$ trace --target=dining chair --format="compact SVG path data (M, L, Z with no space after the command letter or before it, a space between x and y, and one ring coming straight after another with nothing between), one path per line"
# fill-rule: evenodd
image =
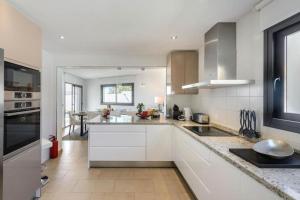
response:
M73 133L74 131L74 129L76 125L79 125L80 127L81 123L80 121L74 114L74 112L70 111L69 114L70 123L69 134L69 136L71 132L71 128Z

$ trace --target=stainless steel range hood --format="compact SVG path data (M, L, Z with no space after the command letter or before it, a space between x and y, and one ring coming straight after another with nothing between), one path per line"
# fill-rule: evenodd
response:
M236 23L228 22L220 22L211 28L205 35L205 48L204 71L204 79L205 81L187 85L182 86L183 89L202 88L213 88L228 87L233 86L250 84L254 83L254 80L237 80L236 77Z

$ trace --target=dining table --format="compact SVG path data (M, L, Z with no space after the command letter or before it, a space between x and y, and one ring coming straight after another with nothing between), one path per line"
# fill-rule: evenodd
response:
M72 115L77 116L80 118L80 136L84 136L88 131L87 131L85 127L84 129L84 117L88 115L87 114L86 112L77 112L79 113L75 113Z

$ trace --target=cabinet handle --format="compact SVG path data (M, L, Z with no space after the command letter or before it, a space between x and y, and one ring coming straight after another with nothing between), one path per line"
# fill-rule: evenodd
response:
M273 87L274 91L276 91L277 83L281 80L279 76L277 79L276 77L273 83Z

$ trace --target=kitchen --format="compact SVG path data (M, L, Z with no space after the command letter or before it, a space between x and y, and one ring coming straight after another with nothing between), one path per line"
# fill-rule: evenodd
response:
M148 31L143 32L149 43L139 37L131 38L134 34L125 28L122 35L113 35L115 41L111 43L99 37L98 41L103 49L97 49L93 44L93 34L84 32L91 37L80 38L77 33L75 41L71 32L77 25L73 20L64 18L62 14L53 17L57 19L52 22L46 19L54 5L49 4L48 9L36 2L15 1L1 1L1 10L1 17L22 24L13 28L0 22L1 32L0 47L4 49L5 61L36 69L41 65L41 138L48 139L49 135L56 134L60 151L59 158L49 160L44 155L41 159L46 161L47 169L43 172L49 176L49 182L42 190L42 199L217 199L300 199L298 151L300 148L297 119L297 98L295 85L297 68L291 68L287 74L277 64L273 75L272 62L281 63L285 60L286 68L298 62L297 54L291 52L287 60L282 58L282 50L293 52L290 48L299 48L298 32L291 30L298 30L300 5L297 0L286 2L279 0L256 1L248 0L242 3L236 0L184 3L178 0L168 9L170 2L163 2L159 5L147 3L147 9L138 3L132 3L148 13L151 8L155 8L162 18L150 22L137 13L105 6L108 2L102 1L84 10L85 2L77 2L73 11L81 13L80 18L101 9L110 9L116 13L121 12L125 17L121 20L112 21L118 27L137 14L147 25L139 27ZM192 113L206 113L207 115L194 115L201 123L206 122L209 115L209 127L189 120L184 121L167 118L161 113L159 119L142 119L135 115L112 115L107 118L100 115L86 122L89 131L87 141L63 141L60 136L62 117L61 99L64 67L75 68L121 67L125 70L129 66L138 68L157 67L166 67L165 97L162 111L168 116L174 115L174 104L178 105L180 112L185 108L191 108ZM285 146L288 154L292 156L288 159L274 159L253 151L261 151L260 143L254 144L263 139L276 139L290 144L292 148ZM178 20L178 26L173 24L166 34L162 30L161 35L168 38L167 42L151 35L149 29L158 27L171 17ZM27 15L42 28L33 25L27 34L18 35ZM4 164L4 177L3 181L5 199L20 199L7 189L7 172ZM276 59L272 59L273 46L282 45L284 40L287 48L275 48ZM13 45L12 38L14 34L23 39L20 43ZM62 2L62 9L68 14L67 3ZM31 42L35 51L25 51ZM113 44L119 44L116 51L112 54ZM60 21L58 29L54 30L53 25ZM31 37L41 28L44 32ZM236 149L247 150L246 155ZM135 26L127 22L130 29ZM105 49L109 53L98 53ZM179 111L177 117L184 118ZM15 15L7 15L15 12L21 12ZM107 22L105 16L100 22ZM219 129L222 136L216 136ZM86 25L86 30L90 30L91 26ZM150 99L154 104L155 95ZM9 161L4 155L4 163ZM20 196L24 192L14 192ZM158 48L162 52L155 54ZM77 23L81 20L75 16ZM188 22L185 19L196 19ZM129 10L124 4L117 2ZM173 16L181 16L180 20ZM246 118L240 122L241 116ZM96 50L89 54L90 49ZM130 50L132 54L124 53ZM139 102L134 102L135 108ZM240 129L245 126L247 130ZM258 157L263 159L253 160Z

